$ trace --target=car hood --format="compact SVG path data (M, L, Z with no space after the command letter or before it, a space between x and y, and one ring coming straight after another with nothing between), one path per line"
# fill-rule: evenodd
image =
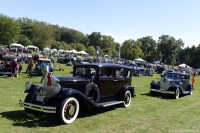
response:
M90 82L90 78L89 80L87 77L73 76L75 77L71 76L57 76L55 77L59 80L59 84L63 87L70 88L79 89L83 87Z

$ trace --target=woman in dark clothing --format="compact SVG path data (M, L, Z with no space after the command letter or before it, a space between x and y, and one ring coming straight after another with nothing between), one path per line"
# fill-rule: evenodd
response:
M14 59L11 64L11 78L14 78L15 75L17 75L17 70L18 66L17 59Z

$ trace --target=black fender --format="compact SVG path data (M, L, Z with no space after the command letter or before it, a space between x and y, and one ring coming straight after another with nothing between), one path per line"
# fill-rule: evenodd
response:
M83 93L79 91L72 88L62 88L62 90L57 94L50 98L45 105L49 105L53 106L52 105L56 106L59 105L60 102L69 97L76 97L79 101L80 102L85 105L89 107L92 107L97 105Z
M188 84L186 87L186 91L191 91L193 89L194 91L193 85L192 84Z

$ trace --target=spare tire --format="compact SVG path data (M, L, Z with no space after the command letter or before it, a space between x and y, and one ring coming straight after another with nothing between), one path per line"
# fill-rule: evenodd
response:
M86 85L85 88L85 94L92 102L97 103L98 103L100 96L100 94L99 89L97 85L93 83L90 83Z

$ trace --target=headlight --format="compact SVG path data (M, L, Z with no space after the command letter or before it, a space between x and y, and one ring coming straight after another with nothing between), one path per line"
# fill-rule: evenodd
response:
M25 83L25 87L27 91L28 90L32 87L32 82L29 82L29 81Z
M53 91L56 93L59 93L61 89L61 86L59 84L55 84L53 87Z

